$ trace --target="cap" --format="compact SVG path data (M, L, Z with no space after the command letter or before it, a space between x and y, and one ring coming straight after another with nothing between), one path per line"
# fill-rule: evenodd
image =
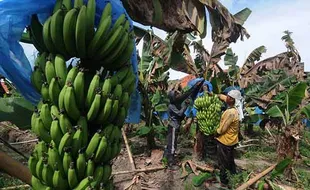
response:
M241 94L239 90L233 90L229 91L227 95L237 100L241 100L242 98Z

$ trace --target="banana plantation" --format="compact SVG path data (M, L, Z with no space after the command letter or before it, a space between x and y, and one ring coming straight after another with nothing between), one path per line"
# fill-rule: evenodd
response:
M50 190L83 189L122 190L194 190L198 189L277 190L310 189L310 74L305 71L305 65L294 41L294 34L288 28L274 40L283 43L282 52L267 58L261 58L269 51L263 43L243 58L237 55L233 45L252 38L245 24L251 21L252 10L245 7L234 13L223 5L221 0L176 0L172 1L154 0L47 0L43 1L27 0L22 5L18 0L1 0L0 5L0 72L1 78L0 119L0 190L19 189ZM182 72L184 76L172 81L174 71ZM205 43L209 37L211 43Z

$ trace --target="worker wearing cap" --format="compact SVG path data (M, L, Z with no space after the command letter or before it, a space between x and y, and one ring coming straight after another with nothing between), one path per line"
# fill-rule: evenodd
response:
M227 96L223 95L218 95L221 100L226 102L228 106L227 110L223 112L222 117L221 115L220 125L216 132L218 133L216 134L217 146L218 164L220 168L220 179L222 184L227 185L228 183L227 174L227 170L232 174L236 174L236 166L234 160L234 148L238 142L239 126L240 122L243 118L242 107L242 98L241 94L239 90L232 90L228 92Z

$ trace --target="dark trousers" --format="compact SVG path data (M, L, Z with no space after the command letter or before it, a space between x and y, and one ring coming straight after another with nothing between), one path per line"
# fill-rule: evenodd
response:
M168 160L168 164L170 165L174 164L174 155L177 148L177 139L179 134L180 128L181 127L173 127L169 125L168 126L167 144L167 146L164 155Z
M228 182L227 175L227 171L231 173L232 174L236 174L236 166L234 160L234 147L236 146L227 146L219 142L217 142L217 147L218 163L220 170L220 177L221 183L225 184L227 185L229 181Z

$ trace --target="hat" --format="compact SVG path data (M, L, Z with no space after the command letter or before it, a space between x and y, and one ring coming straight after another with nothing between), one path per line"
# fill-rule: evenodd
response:
M241 94L239 90L233 90L229 91L227 95L237 100L241 100L242 98Z

